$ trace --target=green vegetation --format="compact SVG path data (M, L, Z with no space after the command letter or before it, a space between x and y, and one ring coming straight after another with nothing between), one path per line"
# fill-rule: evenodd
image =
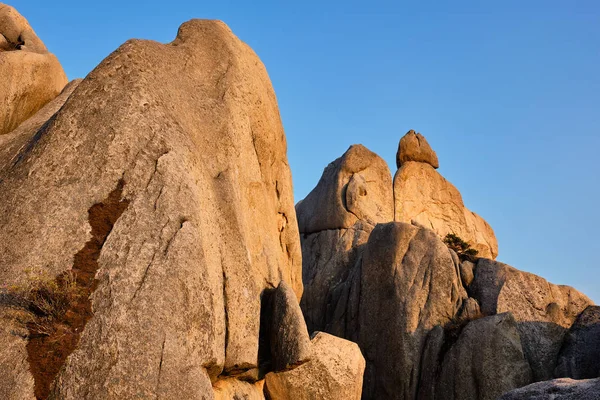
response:
M478 251L471 248L469 244L455 234L449 233L444 239L444 243L452 250L456 252L462 262L466 260L470 261L474 261L477 257Z

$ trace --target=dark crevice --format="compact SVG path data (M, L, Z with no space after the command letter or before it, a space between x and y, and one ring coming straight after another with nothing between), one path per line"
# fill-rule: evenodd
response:
M49 395L53 383L58 373L68 357L78 346L80 337L87 323L93 314L90 297L97 287L98 281L94 278L99 267L98 262L103 246L115 223L128 206L129 201L121 199L125 182L121 179L116 187L103 202L93 205L88 211L88 219L91 229L91 238L74 257L74 262L71 270L63 273L55 278L56 288L64 291L76 289L79 295L73 297L64 313L51 321L52 329L43 333L39 332L35 323L28 324L29 340L26 346L30 368L35 383L34 390L37 399L46 399Z
M275 289L264 289L261 295L260 323L259 332L258 362L259 378L263 377L272 370L271 338L271 331L273 312L273 296Z

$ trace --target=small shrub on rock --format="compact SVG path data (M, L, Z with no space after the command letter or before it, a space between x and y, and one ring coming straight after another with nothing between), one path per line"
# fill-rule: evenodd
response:
M455 251L461 261L475 261L477 257L478 251L470 247L470 244L466 242L458 236L449 232L444 239L444 243L452 250Z

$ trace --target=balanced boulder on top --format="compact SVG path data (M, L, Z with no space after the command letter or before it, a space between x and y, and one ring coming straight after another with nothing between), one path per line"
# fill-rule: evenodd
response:
M426 163L437 169L439 168L439 164L437 156L425 138L421 133L416 133L413 129L408 132L402 137L399 143L398 151L396 157L396 162L398 169L406 162L413 161Z

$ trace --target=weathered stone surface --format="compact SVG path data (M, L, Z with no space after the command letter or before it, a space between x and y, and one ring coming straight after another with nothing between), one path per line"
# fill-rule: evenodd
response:
M448 400L476 399L481 400L494 400L507 391L529 384L531 380L531 370L524 356L515 320L510 313L504 313L471 321L462 331L458 340L448 351L444 356L439 381L436 390L436 398ZM436 380L429 383L434 385Z
M217 381L213 386L214 394L214 400L264 400L265 398L263 392L264 384L264 380L253 383L246 382L235 379L226 379Z
M481 217L465 208L460 192L430 165L418 162L409 161L404 163L396 173L394 181L395 222L409 222L414 221L434 231L443 238L450 233L454 233L464 240L471 244L472 248L476 249L481 257L494 258L498 255L498 244L492 228Z
M312 340L314 356L308 363L287 372L269 373L266 377L266 390L271 400L360 400L365 365L365 361L358 346L354 343L319 331Z
M11 317L6 314L12 311L2 305L4 305L0 297L0 397L1 399L12 400L34 400L34 381L29 369L29 365L27 361L26 340L24 337L27 333L27 330L19 324L11 320Z
M362 251L374 226L359 220L349 229L327 230L306 235L301 238L302 245L304 293L301 302L301 306L310 332L319 331L325 331L349 339L354 339L357 324L358 304L358 293L360 286L360 267Z
M592 400L600 399L600 379L578 380L564 378L535 383L507 393L500 397L499 400Z
M487 315L506 312L511 312L516 320L525 355L532 369L534 381L552 379L559 351L566 331L585 308L592 303L587 297L571 287L555 285L536 275L520 271L505 264L486 259L480 259L476 265L473 283L469 287L470 295L478 300L483 313Z
M464 300L461 308L458 314L458 318L462 320L470 321L479 318L483 315L481 312L479 304L476 299L470 297Z
M412 161L430 164L434 168L439 168L439 164L437 156L423 135L412 130L410 130L400 139L396 160L397 167L400 168L405 162Z
M474 268L475 266L473 262L469 261L464 261L460 263L460 273L462 282L465 287L468 287L472 282L474 278L474 272L473 274Z
M600 306L588 306L577 318L567 334L560 353L555 373L555 377L568 377L576 379L587 379L600 377Z
M93 315L82 333L76 350L68 357L54 384L53 395L60 399L103 398L213 398L211 383L223 372L234 374L257 366L261 293L285 280L300 298L302 292L300 248L285 141L276 100L267 74L258 57L221 22L196 20L183 24L174 43L165 45L150 41L130 40L101 63L73 92L61 110L39 130L30 132L25 144L10 157L10 167L0 171L0 282L17 283L26 279L25 269L38 268L54 276L84 264L91 267L96 279L91 300ZM106 199L126 205L119 217L109 214L111 224L95 255L85 253L94 231L106 222L88 219L94 206L101 209ZM12 376L0 381L0 386L14 381ZM0 393L11 393L12 389L2 386Z
M311 355L311 343L307 328L296 296L291 288L282 280L273 294L272 304L273 310L271 320L272 325L270 333L271 338L270 342L271 346L272 365L274 371L283 371L300 365L308 361Z
M327 166L318 184L296 207L300 232L305 234L323 231L329 229L343 229L352 227L358 220L374 225L381 222L388 222L393 220L393 200L391 174L385 161L362 145L353 145L338 159Z
M0 174L9 168L14 160L15 155L17 155L20 148L26 145L31 139L31 133L39 131L64 104L72 93L77 87L82 80L78 79L69 83L59 95L48 103L32 116L9 133L4 135L0 135Z
M37 37L25 18L10 6L0 3L0 77L0 102L3 106L0 110L0 135L10 132L22 122L34 114L47 103L58 95L67 83L67 78L60 64L54 55L49 53L41 40Z
M361 276L358 342L367 361L363 397L369 399L393 399L416 398L421 358L427 334L435 325L445 325L456 313L467 295L460 282L458 267L453 261L449 249L434 232L403 223L378 224L370 236L363 254Z
M0 3L0 39L2 43L0 47L0 51L13 51L20 50L38 53L46 53L47 49L41 40L37 36L25 18L15 9L8 5Z

